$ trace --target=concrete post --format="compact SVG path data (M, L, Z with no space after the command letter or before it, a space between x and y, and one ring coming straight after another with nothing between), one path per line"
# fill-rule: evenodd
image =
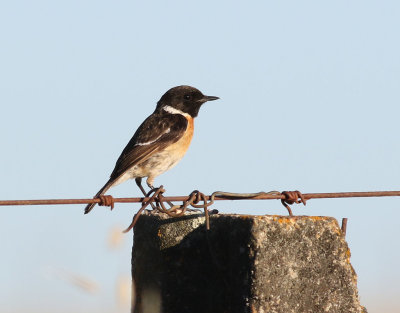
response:
M308 312L312 313L325 312L335 313L366 312L359 302L357 287L357 277L350 263L350 252L336 220L330 217L320 217L298 216L292 218L284 216L259 216L228 214L212 215L210 219L211 230L206 231L202 214L193 214L179 218L171 218L156 212L148 212L140 218L135 228L132 264L132 270L136 291L136 302L132 309L133 313L153 313L157 312L170 313L248 313L297 313Z

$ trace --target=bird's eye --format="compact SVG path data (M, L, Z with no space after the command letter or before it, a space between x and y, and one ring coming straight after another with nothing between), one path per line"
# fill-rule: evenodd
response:
M189 100L191 99L191 95L188 95L188 94L184 96L184 99Z

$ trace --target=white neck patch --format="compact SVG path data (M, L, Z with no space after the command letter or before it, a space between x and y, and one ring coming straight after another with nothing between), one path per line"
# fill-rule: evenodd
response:
M190 115L189 114L184 112L180 110L167 105L163 107L163 110L171 114L178 114L182 115L186 117L190 117Z

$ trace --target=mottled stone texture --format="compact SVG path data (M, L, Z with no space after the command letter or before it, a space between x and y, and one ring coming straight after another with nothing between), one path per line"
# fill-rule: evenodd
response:
M359 303L356 282L356 275L350 263L350 252L336 220L330 217L315 217L301 216L295 217L235 215L211 215L211 229L206 231L203 216L198 214L172 219L158 213L148 212L140 218L134 232L134 243L132 263L132 272L136 286L136 302L132 312L195 313L230 313L243 312L276 313L327 312L334 313L367 312Z

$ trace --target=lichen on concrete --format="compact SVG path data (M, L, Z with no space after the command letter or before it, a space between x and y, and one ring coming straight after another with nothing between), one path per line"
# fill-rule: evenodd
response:
M170 218L163 214L148 211L139 221L135 229L132 268L133 277L136 283L137 301L134 312L142 312L147 302L155 302L145 298L147 294L157 294L160 301L160 311L165 313L194 312L232 313L239 312L289 313L294 312L362 313L364 309L359 303L356 283L357 277L350 263L350 252L336 220L330 217L319 217L299 216L295 217L242 215L232 214L211 216L211 229L207 231L204 224L204 216L200 214L193 214L179 218Z
M258 312L343 312L364 312L359 303L356 283L357 278L349 260L350 252L336 220L330 217L315 217L301 216L292 218L286 217L264 216L254 219L252 234L252 248L255 252L255 264L251 282L252 295L258 299L249 303Z

